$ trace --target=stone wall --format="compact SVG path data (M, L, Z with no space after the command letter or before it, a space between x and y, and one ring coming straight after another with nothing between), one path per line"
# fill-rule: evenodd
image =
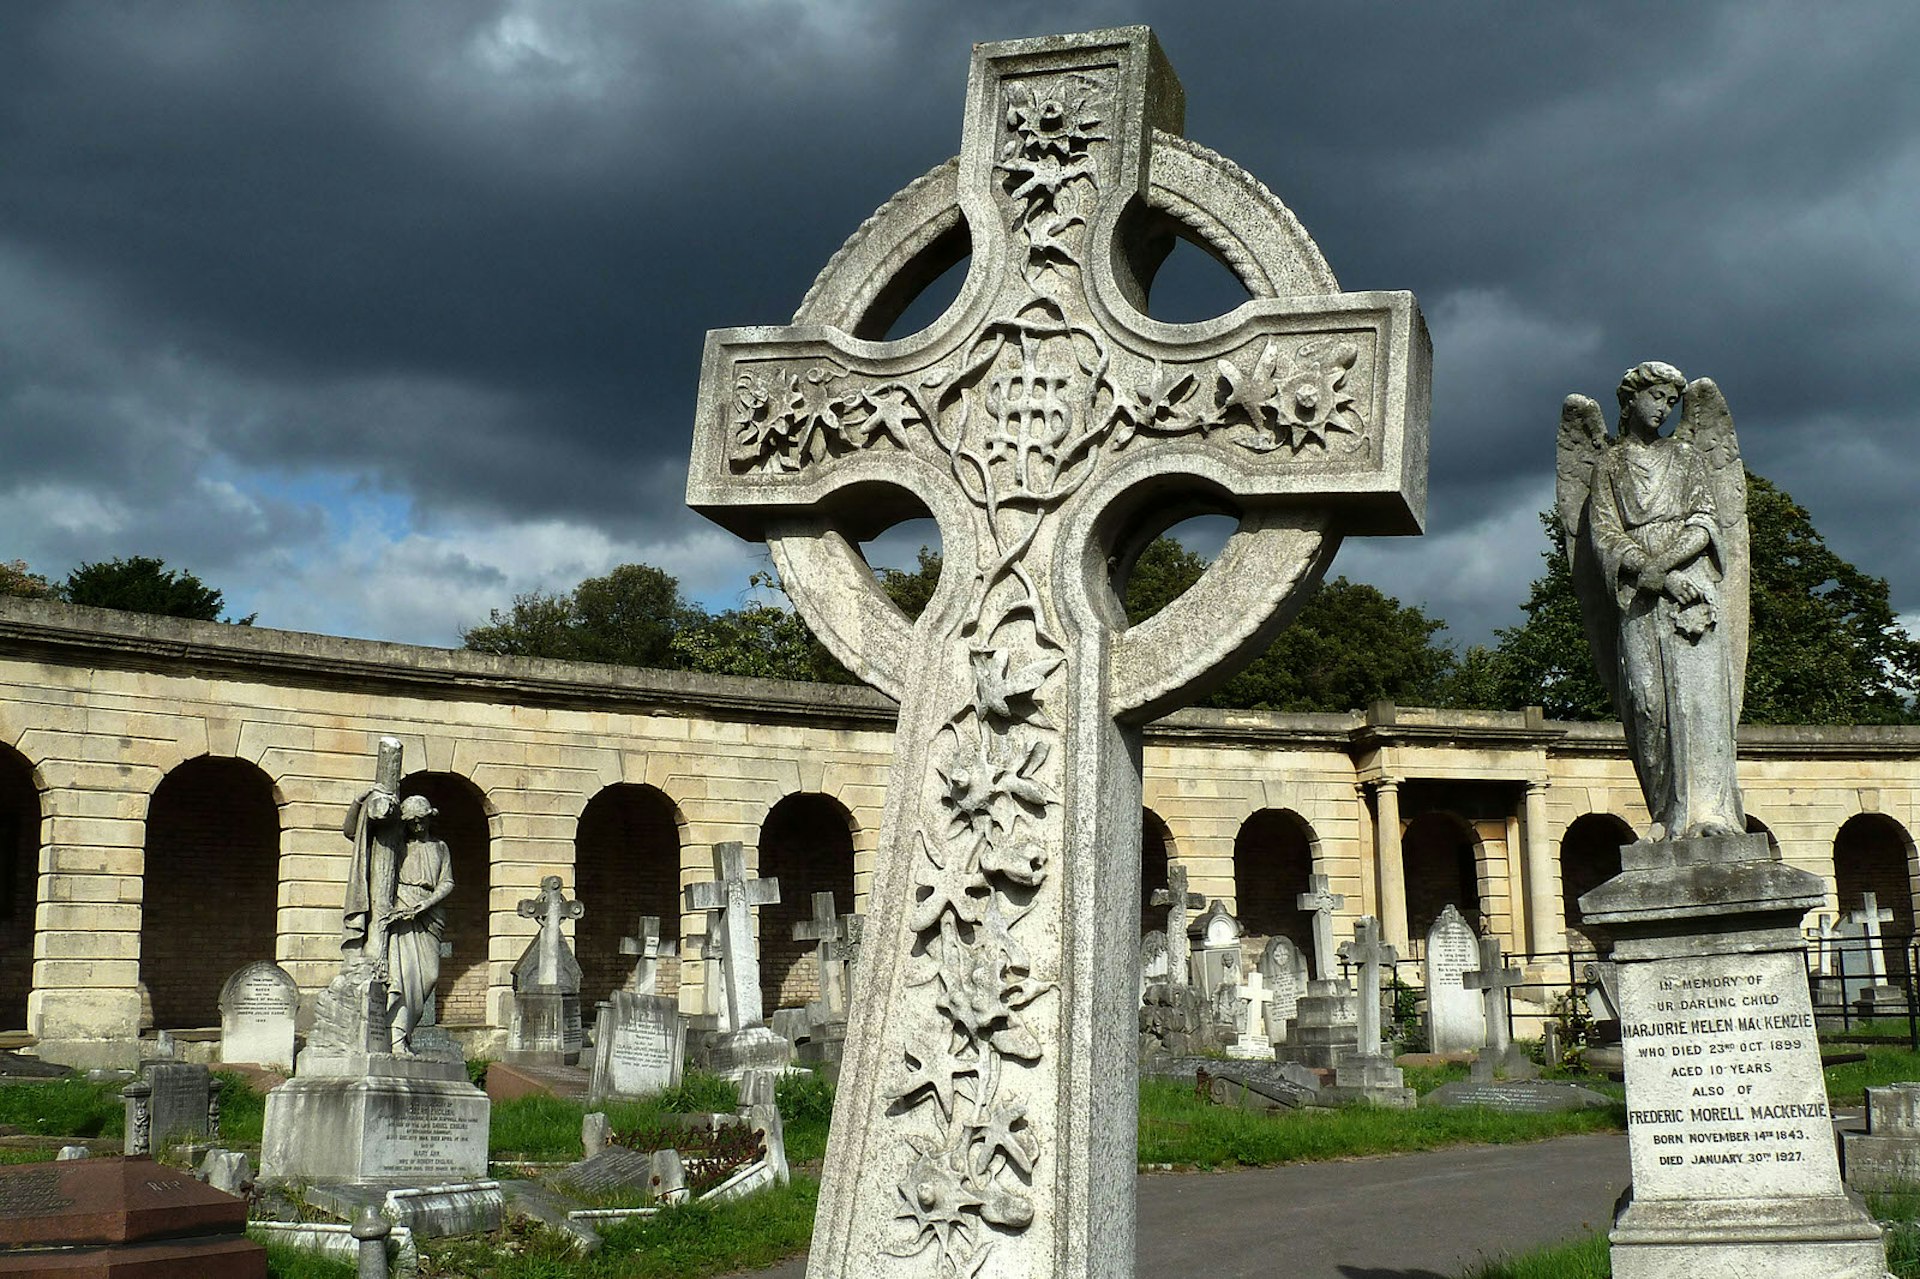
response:
M871 877L892 744L892 704L871 691L514 659L0 599L0 839L14 829L15 909L0 912L0 1031L25 1025L53 1055L106 1058L148 1025L141 985L194 1010L248 952L270 950L311 993L335 964L347 845L339 830L346 805L371 782L375 739L389 733L405 742L407 785L435 798L461 881L442 992L443 1021L504 1026L511 967L534 930L514 907L556 873L588 906L577 937L594 996L630 971L616 949L646 912L682 942L706 925L678 910L679 889L710 876L710 845L738 838L758 869L763 844L783 848L786 903L763 923L774 1003L810 997L817 975L789 932L815 888L833 888L841 910L858 909ZM1431 817L1465 832L1481 912L1512 950L1554 951L1566 945L1560 841L1577 818L1610 813L1634 831L1647 823L1616 726L1554 724L1531 714L1452 713L1383 706L1363 714L1294 716L1186 710L1150 727L1143 798L1198 892L1240 908L1235 845L1284 820L1347 903L1342 935L1400 882L1418 882L1395 837ZM1911 918L1920 730L1765 728L1742 733L1743 774L1750 808L1795 863L1835 881L1835 838L1851 817L1876 813L1873 883ZM275 819L269 834L203 798L164 823L151 811L163 783L211 767L234 789L248 776ZM182 926L167 903L182 884L160 872L194 856L206 917ZM1245 900L1257 915L1283 905L1301 871L1289 863L1284 884L1248 883ZM662 981L693 1010L704 1006L698 964L667 965ZM231 953L190 963L186 940L214 932L241 939ZM1401 813L1393 832L1379 828L1380 799L1390 791ZM1889 839L1906 876L1887 870Z

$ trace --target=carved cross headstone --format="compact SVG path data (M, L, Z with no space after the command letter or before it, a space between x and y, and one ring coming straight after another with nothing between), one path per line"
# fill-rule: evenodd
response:
M1834 916L1822 913L1818 918L1814 970L1815 974L1821 976L1833 976L1836 972L1833 957L1842 935L1839 929L1835 927Z
M1883 944L1881 925L1893 921L1893 911L1878 906L1877 893L1863 892L1861 908L1849 913L1848 920L1862 929L1866 945L1866 957L1870 976L1875 984L1885 983L1887 968Z
M1360 967L1360 979L1357 995L1358 1015L1357 1052L1365 1057L1379 1056L1383 1052L1381 1011L1382 967L1390 968L1398 959L1397 949L1381 940L1381 930L1377 919L1369 915L1356 920L1354 940L1340 945L1339 958Z
M566 943L562 929L564 922L581 918L585 912L581 902L565 898L561 877L550 875L543 878L538 897L520 900L516 911L521 917L538 920L539 931L535 944L515 968L517 984L522 990L579 990L580 970Z
M896 748L838 1106L809 1274L1090 1277L1132 1270L1141 727L1266 645L1349 533L1416 533L1422 521L1430 345L1408 293L1344 294L1291 213L1230 163L1180 138L1182 91L1149 31L1130 29L975 47L959 161L906 188L835 256L789 326L712 332L704 354L688 502L743 537L766 540L788 595L839 659L900 703ZM1129 628L1111 582L1159 527L1153 515L1191 503L1236 508L1241 525L1205 578L1155 617ZM1180 221L1237 273L1253 300L1213 322L1172 326L1143 315L1148 284ZM880 589L855 543L923 509L939 522L947 571L923 615L910 622ZM969 251L971 270L958 299L933 327L896 341L878 341L919 288Z
M651 915L641 915L635 935L621 937L619 944L620 954L635 957L635 966L629 987L637 994L654 995L657 990L659 961L673 953L673 944L662 940L660 917Z
M1189 912L1203 909L1207 903L1205 896L1188 891L1188 873L1184 864L1170 863L1167 872L1169 884L1167 888L1154 890L1150 900L1152 905L1167 908L1166 944L1167 948L1167 981L1170 986L1184 987L1190 984L1191 949L1188 928Z
M713 1031L726 1032L732 1029L725 996L724 961L724 914L716 911L708 913L708 932L691 935L688 940L692 958L700 962L702 977L702 1012L714 1018Z
M845 963L839 943L843 940L844 917L836 915L834 895L829 891L812 893L812 917L792 925L793 940L814 941L820 993L819 1006L820 1020L833 1021L845 1020L847 1012L847 988Z
M1462 982L1466 988L1483 992L1487 1030L1487 1059L1498 1059L1506 1053L1511 1044L1507 990L1522 983L1524 976L1521 969L1504 965L1501 942L1498 937L1489 935L1480 938L1480 969L1463 974Z
M1273 991L1267 990L1264 975L1256 970L1246 975L1242 983L1235 987L1235 995L1245 1006L1244 1027L1240 1034L1240 1046L1265 1050L1263 1055L1271 1056L1271 1045L1268 1033L1268 1006L1274 998Z
M1313 913L1314 973L1317 980L1328 980L1332 978L1335 953L1333 923L1334 913L1345 906L1345 896L1330 892L1330 878L1324 874L1312 874L1309 878L1309 890L1297 896L1297 909Z
M780 903L778 879L748 877L742 844L734 841L714 844L713 853L716 879L688 886L685 891L689 908L718 913L723 921L721 940L724 952L722 964L728 1014L734 1031L764 1022L758 955L751 908Z

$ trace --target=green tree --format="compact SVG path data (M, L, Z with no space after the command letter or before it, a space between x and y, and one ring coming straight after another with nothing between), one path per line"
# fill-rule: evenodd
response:
M55 590L45 577L32 572L25 561L17 559L12 561L0 561L0 595L25 598L49 598Z
M574 627L576 622L571 596L536 592L515 596L509 611L491 610L488 622L463 630L463 645L470 650L501 655L575 660L578 652Z
M491 610L488 622L463 631L463 645L472 650L506 655L595 662L659 668L675 666L673 639L680 630L705 620L705 613L683 599L676 577L648 564L630 564L617 567L604 576L585 580L565 595L535 592L516 596L509 611Z
M1127 579L1122 601L1129 622L1136 625L1157 613L1195 583L1209 566L1207 561L1172 537L1162 536L1157 538L1142 551Z
M1904 632L1895 618L1886 581L1863 572L1826 546L1807 511L1774 483L1747 473L1749 529L1752 552L1751 625L1744 716L1749 722L1826 724L1914 722L1916 694L1920 692L1920 645ZM1564 553L1565 533L1554 514L1541 516L1548 535L1547 572L1531 586L1523 625L1500 631L1496 662L1500 705L1541 704L1556 718L1602 719L1613 713L1593 667Z
M189 571L167 569L161 559L135 555L124 559L80 564L58 588L57 594L68 602L80 605L208 621L234 621L221 616L223 592L208 586ZM239 625L251 625L256 614L236 620Z
M795 611L772 604L756 603L708 617L680 631L673 643L675 666L697 672L842 684L858 682L817 639Z

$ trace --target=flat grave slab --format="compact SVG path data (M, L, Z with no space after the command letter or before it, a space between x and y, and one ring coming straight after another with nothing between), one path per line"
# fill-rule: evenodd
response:
M1610 1097L1574 1084L1543 1081L1499 1081L1489 1082L1461 1081L1443 1085L1422 1098L1421 1104L1446 1108L1482 1107L1503 1113L1550 1113L1612 1106L1620 1103Z

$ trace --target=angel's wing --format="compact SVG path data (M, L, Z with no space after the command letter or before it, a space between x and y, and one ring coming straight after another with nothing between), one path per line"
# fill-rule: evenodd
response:
M1557 511L1565 533L1570 572L1596 670L1616 709L1619 705L1615 601L1605 573L1594 550L1589 527L1588 502L1596 467L1603 461L1609 440L1599 404L1586 396L1570 395L1563 404L1557 447Z
M1721 585L1722 624L1729 636L1735 720L1741 715L1750 632L1750 543L1747 519L1745 473L1730 411L1718 386L1709 378L1698 378L1685 387L1681 422L1674 429L1675 438L1687 442L1704 464L1720 533L1723 574Z

